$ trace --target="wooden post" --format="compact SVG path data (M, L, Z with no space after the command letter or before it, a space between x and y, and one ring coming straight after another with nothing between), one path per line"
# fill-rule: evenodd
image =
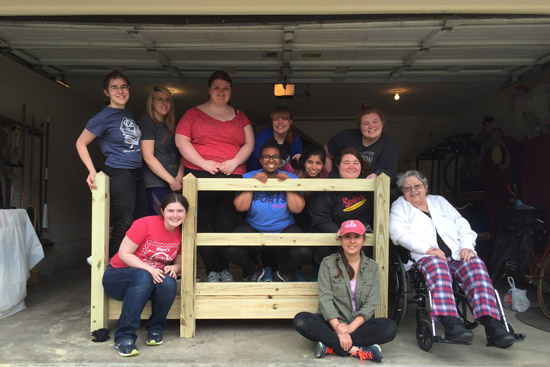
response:
M390 194L390 179L387 175L383 174L377 177L374 192L374 220L373 224L374 240L375 244L374 248L375 260L378 264L379 268L380 284L380 289L379 304L375 313L376 317L387 317L388 313L388 282L389 260L389 216Z
M187 338L193 337L195 333L195 297L196 275L196 251L195 240L197 228L197 204L198 200L197 179L194 175L188 174L183 179L183 187L182 192L190 204L184 223L184 229L182 232L182 246L181 295L180 318L180 337Z
M97 186L97 190L92 190L92 234L91 232L92 252L91 281L91 316L90 330L91 332L98 329L107 327L108 323L108 298L103 288L102 282L102 278L109 260L108 252L109 248L109 220L110 216L109 209L110 204L109 187L109 177L101 171L95 177L95 182Z

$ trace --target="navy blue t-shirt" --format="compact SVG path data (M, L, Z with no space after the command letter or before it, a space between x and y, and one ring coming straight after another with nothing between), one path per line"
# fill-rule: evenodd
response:
M98 137L99 146L101 151L106 157L105 165L113 168L136 169L142 167L142 157L140 141L141 137L141 132L138 126L134 120L132 112L128 109L120 109L112 108L107 106L101 111L90 119L86 125L86 129Z

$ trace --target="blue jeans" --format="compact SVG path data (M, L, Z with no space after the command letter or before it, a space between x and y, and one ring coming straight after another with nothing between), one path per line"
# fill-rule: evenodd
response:
M113 229L111 233L109 245L109 256L111 257L118 252L119 247L127 231L135 220L148 215L148 210L147 197L141 168L135 169L122 169L105 166L101 170L108 175L110 180L110 216Z
M136 268L114 268L109 266L105 272L103 278L103 286L108 295L113 298L123 302L121 313L118 323L118 327L115 333L115 343L125 340L134 341L138 338L136 333L140 326L141 320L141 314L148 300L152 300L152 314L149 319L147 326L148 333L156 332L162 334L167 324L166 318L175 298L177 289L176 280L166 275L162 283L154 285L152 275L147 270Z

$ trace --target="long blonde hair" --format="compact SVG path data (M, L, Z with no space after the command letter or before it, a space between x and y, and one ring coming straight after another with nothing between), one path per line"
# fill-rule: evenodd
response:
M146 106L146 113L155 123L158 127L164 123L171 131L175 131L175 111L173 98L171 105L170 110L166 117L166 121L160 121L155 118L153 110L153 96L155 92L161 92L166 94L172 98L172 94L166 87L160 86L154 86L150 92L149 95Z

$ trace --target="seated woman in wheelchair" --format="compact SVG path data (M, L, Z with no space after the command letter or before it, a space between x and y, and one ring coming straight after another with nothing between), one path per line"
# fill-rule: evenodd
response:
M473 340L473 334L471 330L466 329L459 318L453 293L453 278L457 281L460 288L464 291L471 306L474 319L484 326L488 344L503 348L508 347L515 342L515 336L507 330L501 322L497 301L490 278L484 263L477 255L475 248L476 234L471 228L469 224L445 198L435 195L427 195L428 183L424 174L414 170L410 170L397 176L397 185L403 194L391 205L390 220L390 237L394 244L407 248L416 262L418 270L424 275L426 283L432 295L430 316L444 325L446 340L467 343Z

